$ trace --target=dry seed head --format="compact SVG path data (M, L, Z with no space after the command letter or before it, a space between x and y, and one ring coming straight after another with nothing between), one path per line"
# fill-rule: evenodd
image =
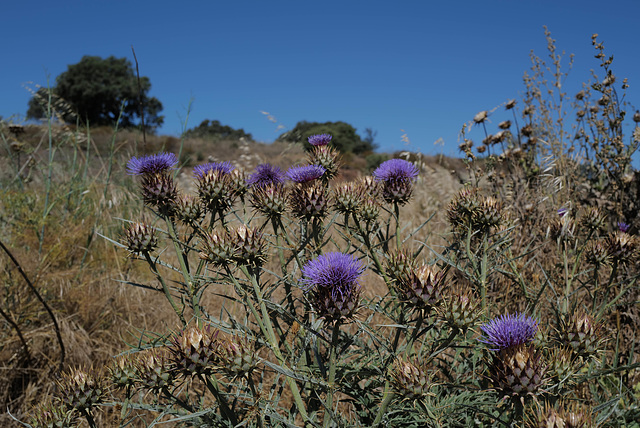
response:
M129 251L133 254L142 255L148 254L157 248L157 241L154 228L145 223L135 222L129 225L125 232L125 237L124 241L128 251Z
M629 264L638 259L637 255L638 245L636 237L619 230L608 236L607 240L607 244L610 258L615 262L622 264Z
M640 111L636 111L633 116L633 120L635 123L639 123L640 121Z
M106 386L103 379L93 371L86 371L76 368L62 375L62 378L57 382L59 389L62 402L70 409L72 408L81 412L89 410L96 406L104 400L106 390Z
M526 137L530 137L533 133L533 127L530 125L525 125L520 131L522 135Z
M505 120L507 121L500 122L498 125L499 128L503 130L506 130L510 128L511 126L511 121L509 120Z
M516 104L516 100L514 99L510 99L505 105L505 109L508 110L512 109L514 108Z
M473 121L477 124L479 124L485 122L488 116L488 112L486 111L481 111L474 116Z
M267 259L267 246L263 236L260 232L255 229L246 228L245 224L231 231L229 240L234 249L233 258L235 262L241 265L261 266Z
M588 408L575 401L570 404L561 401L556 404L557 408L546 403L544 409L537 410L530 426L537 428L595 428L597 425L593 418L591 409Z
M474 230L488 230L491 228L499 226L503 222L502 205L498 200L493 197L485 197L480 202L477 210L473 211L472 222Z
M171 364L167 350L162 348L152 348L137 354L136 368L141 386L154 392L158 392L171 386L175 378L173 368Z
M599 232L604 229L605 221L606 220L605 216L598 207L589 207L584 215L580 218L579 222L580 226L584 227L588 232Z
M204 327L191 326L187 328L174 337L173 342L169 348L170 356L176 371L186 376L205 375L209 375L219 368L220 364L220 347L219 330L213 328L208 325Z

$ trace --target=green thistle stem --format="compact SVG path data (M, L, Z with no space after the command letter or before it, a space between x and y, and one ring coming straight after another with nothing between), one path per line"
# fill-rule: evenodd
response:
M395 394L391 389L391 385L390 385L389 381L385 381L385 387L383 397L384 397L375 419L372 425L374 427L378 427L381 423L383 416L385 413Z
M161 275L158 270L155 262L150 257L149 253L144 253L145 258L151 269L154 274L160 283L164 292L165 296L169 302L177 316L178 316L182 324L186 326L186 322L184 318L183 313L175 302L172 296L169 288Z
M235 426L238 424L237 418L233 411L230 409L228 404L225 398L220 392L218 386L217 380L213 377L202 375L201 378L207 387L207 388L214 396L218 402L220 406L221 414Z
M337 364L337 356L340 324L340 320L337 320L333 328L330 352L329 380L329 389L326 400L326 407L323 427L328 428L332 419L331 415L333 404L333 393L335 386L335 379Z
M188 295L191 300L191 303L198 326L202 326L200 306L199 303L199 295L195 292L193 279L189 271L186 260L186 256L182 250L177 235L173 221L168 217L164 217L169 233L174 245L176 253L178 259Z
M251 305L248 305L252 311L263 333L266 337L279 363L284 366L286 362L280 350L278 340L275 334L268 311L265 304L259 284L255 275L249 273L245 265L238 267L252 283L257 302L262 313L262 318L257 314ZM287 382L291 390L297 408L305 422L309 420L298 386L292 378L287 377Z
M396 230L395 232L396 236L396 248L399 250L401 247L400 228L400 224L399 220L400 212L399 204L396 202L393 203L394 207L394 215Z
M256 390L255 384L251 375L251 373L247 373L246 376L248 384L254 400L254 407L258 409L260 408L259 401L259 395ZM259 428L263 428L264 426L262 412L258 412L258 416L257 416Z
M97 428L97 425L91 414L90 410L84 409L80 412L85 418L90 428Z

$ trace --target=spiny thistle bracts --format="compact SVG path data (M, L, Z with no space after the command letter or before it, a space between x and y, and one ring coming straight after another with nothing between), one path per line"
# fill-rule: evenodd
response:
M128 228L125 231L124 242L127 248L127 250L133 254L140 255L147 255L156 249L158 244L155 234L155 229L146 223L136 222L129 224Z
M375 179L382 183L382 196L386 202L402 205L406 204L409 200L413 192L414 183L419 173L418 168L411 162L401 159L392 159L382 163L372 174Z
M85 371L79 368L75 368L64 374L58 382L58 386L62 402L70 409L75 409L81 412L87 411L103 402L106 394L106 386L104 381L95 371Z
M361 262L349 255L337 252L322 255L308 262L302 269L301 283L312 305L320 317L323 317L329 321L336 321L352 317L358 308L360 299L360 288L359 279L364 271L364 267Z

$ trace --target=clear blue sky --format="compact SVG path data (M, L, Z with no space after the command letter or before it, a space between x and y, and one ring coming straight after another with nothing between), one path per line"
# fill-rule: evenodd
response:
M547 25L561 50L577 55L567 88L571 90L590 77L589 68L599 68L590 41L591 33L599 33L608 53L616 55L613 67L618 77L631 79L627 100L640 108L639 0L611 1L574 0L396 1L353 0L327 1L137 1L24 1L3 2L0 34L3 44L0 65L0 116L25 115L30 94L24 87L29 81L44 85L86 55L126 57L132 59L131 46L135 47L141 74L149 77L152 84L151 94L163 102L165 121L161 134L179 135L191 99L190 128L209 118L253 134L256 140L270 142L280 133L261 111L270 112L283 126L292 127L299 121L347 121L361 133L368 127L378 131L377 140L382 151L409 149L429 153L457 154L459 128L479 111L492 108L523 93L522 74L530 67L529 51L547 55L542 25ZM401 140L403 132L412 141L409 147ZM433 145L441 137L445 147Z

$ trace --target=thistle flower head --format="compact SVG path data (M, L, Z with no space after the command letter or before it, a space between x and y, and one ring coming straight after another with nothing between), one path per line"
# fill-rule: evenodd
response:
M108 369L112 384L117 388L129 388L134 385L138 376L138 369L136 365L136 361L132 354L126 354L113 359Z
M316 135L313 135L308 138L308 142L313 146L324 146L329 144L332 138L333 137L329 134L320 134Z
M174 153L162 153L153 155L143 156L139 158L133 157L128 161L127 166L128 174L133 175L143 175L163 173L171 169L174 169L178 162L178 158Z
M428 394L430 389L433 385L430 374L424 364L421 364L417 361L397 359L394 362L390 370L391 382L395 390L402 396L411 399L419 399Z
M154 250L157 246L157 240L155 236L155 230L146 223L134 222L129 225L125 232L125 237L124 239L127 249L133 254L143 255L148 254Z
M286 211L288 199L288 195L286 189L280 182L276 184L268 184L261 186L257 186L253 187L250 196L251 205L258 211L270 218L278 218Z
M247 178L247 185L250 187L264 187L273 184L275 185L284 183L285 177L280 168L267 163L256 166L254 173Z
M172 384L175 378L175 372L169 358L166 348L152 348L138 354L137 357L136 368L141 385L145 388L155 392L158 392Z
M390 159L380 164L378 168L372 174L376 180L384 182L402 180L413 180L418 176L419 171L414 164L406 160L400 159Z
M419 173L418 169L411 162L401 159L392 159L382 163L373 173L373 177L382 183L382 195L385 201L400 204L405 204L410 198L413 191L413 184Z
M200 221L204 216L204 211L200 199L190 195L179 196L176 205L176 216L183 224L190 225L194 225Z
M308 183L310 184L294 186L289 196L289 200L292 212L296 217L308 219L315 218L321 218L326 214L329 203L329 197L327 187L319 183Z
M500 316L484 324L480 327L485 336L480 341L494 347L492 351L516 347L527 343L531 341L535 335L538 329L538 321L525 315L524 313L520 314L516 313L515 315L509 314Z
M65 405L58 401L54 402L48 400L38 405L35 409L34 408L30 420L30 426L33 428L70 428L78 426L77 421L79 415L74 409L68 410Z
M522 345L518 346L506 348L493 355L493 360L489 372L489 376L494 386L506 395L517 396L521 396L538 393L546 382L547 367L540 352L535 349L532 345Z
M195 375L208 375L218 368L220 359L219 356L220 347L219 330L213 328L208 325L204 327L191 326L184 330L174 337L173 342L169 348L169 352L173 361L176 370L186 376Z
M286 173L286 177L290 180L296 183L306 183L315 180L319 178L324 174L326 170L324 167L317 165L309 165L307 166L293 167L289 169Z
M194 176L199 179L201 179L210 171L218 171L225 175L231 173L235 168L230 162L226 161L224 162L218 162L208 163L200 165L195 166L193 170Z
M302 270L303 277L301 281L305 289L309 293L312 304L320 316L333 321L352 316L358 306L360 290L359 279L364 271L364 266L350 255L337 252L322 255L306 264Z
M178 192L172 175L165 172L155 173L143 174L141 184L143 200L145 204L155 208L163 215L172 216L175 210L175 202L178 196Z
M312 147L312 150L308 152L308 156L309 164L313 165L317 165L326 169L322 177L326 180L331 179L337 176L340 165L339 154L337 150L326 145L321 145Z

